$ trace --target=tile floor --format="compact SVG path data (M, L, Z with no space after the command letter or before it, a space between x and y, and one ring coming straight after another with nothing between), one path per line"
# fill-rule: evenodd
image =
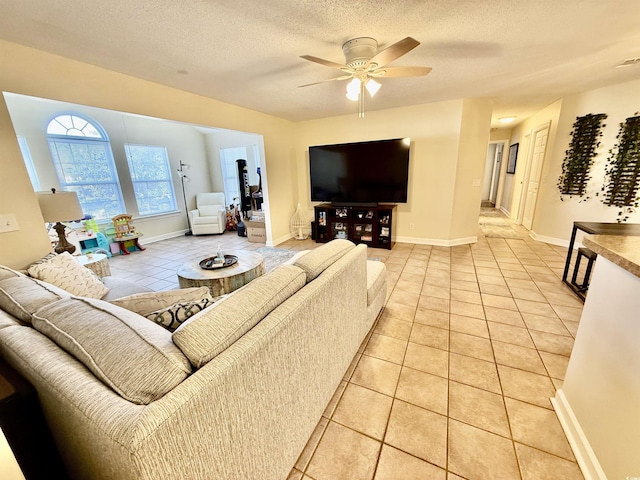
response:
M533 241L522 227L511 225L509 239L485 235L479 226L477 244L450 247L397 243L392 251L371 249L368 254L385 262L388 274L387 302L370 336L366 339L287 480L417 480L584 479L549 400L562 383L583 305L560 280L567 249ZM175 272L182 262L211 254L220 243L224 248L261 248L230 232L221 236L181 237L150 244L145 252L110 259L113 275L131 279L157 290L177 288ZM296 249L314 248L314 242L290 240L277 247Z

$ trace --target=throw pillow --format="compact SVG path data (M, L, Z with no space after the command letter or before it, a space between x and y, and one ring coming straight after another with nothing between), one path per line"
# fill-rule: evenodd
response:
M185 321L197 313L203 310L214 302L209 297L196 301L177 303L165 308L160 309L143 316L167 329L168 331L173 332Z
M170 333L139 315L104 301L86 298L70 297L53 303L42 308L33 315L32 326L83 363L94 375L124 398L136 404L148 404L160 398L177 386L191 373L191 364L172 342Z
M81 265L67 252L63 253L55 256L47 261L30 266L28 272L31 276L61 288L74 295L99 299L103 297L109 290L92 271Z
M210 304L212 300L209 288L205 286L163 291L139 293L119 298L111 301L111 303L135 312L144 316L169 308L176 304L184 303L199 302L206 299Z
M195 315L181 325L172 335L173 340L196 368L202 367L240 338L273 310L305 285L305 274L300 268L290 265L284 265L252 281L248 284L232 293L206 310Z

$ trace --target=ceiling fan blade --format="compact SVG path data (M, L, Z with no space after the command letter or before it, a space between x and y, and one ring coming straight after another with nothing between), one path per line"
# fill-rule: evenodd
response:
M340 69L344 69L349 68L345 65L339 64L338 63L327 60L320 58L308 55L304 55L300 57L302 58L316 63L334 68Z
M390 63L419 45L421 43L411 37L407 37L377 53L374 57L370 59L368 63L369 65L374 63L380 66L384 66Z
M352 75L344 75L342 76L333 78L321 81L303 85L298 86L298 88L324 83L334 81L346 80L352 78Z
M388 67L380 68L376 69L369 73L369 75L375 78L387 78L400 77L421 76L425 76L431 72L432 68L428 67L422 67L398 66L396 67Z

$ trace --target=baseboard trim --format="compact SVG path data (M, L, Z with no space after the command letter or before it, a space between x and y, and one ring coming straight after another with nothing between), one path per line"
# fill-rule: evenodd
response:
M569 247L569 241L567 240L537 234L532 229L530 232L530 237L535 240L538 241L567 248ZM574 250L582 246L581 242L576 241L574 245Z
M273 247L274 247L294 237L295 236L291 233L288 234L284 235L274 240L266 242L266 246Z
M171 238L179 237L180 236L184 236L187 231L187 229L178 231L174 232L171 232L164 234L151 237L143 236L140 240L140 244L148 244L153 243Z
M562 389L559 389L551 400L552 404L582 472L586 480L607 480L607 477L602 468L571 407Z
M400 243L412 243L417 244L439 246L450 247L467 244L476 243L477 241L477 235L472 237L468 237L450 240L437 239L433 239L413 237L396 237L393 241Z

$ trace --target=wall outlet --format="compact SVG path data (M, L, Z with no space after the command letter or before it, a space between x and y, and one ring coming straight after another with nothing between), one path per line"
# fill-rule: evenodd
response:
M481 183L480 179L473 179L472 184L473 187L480 187Z
M20 229L18 225L14 214L10 213L11 214L0 214L0 233L4 233L14 231L16 231Z
M415 228L415 224L413 223L409 223L409 228L410 230L414 230Z

